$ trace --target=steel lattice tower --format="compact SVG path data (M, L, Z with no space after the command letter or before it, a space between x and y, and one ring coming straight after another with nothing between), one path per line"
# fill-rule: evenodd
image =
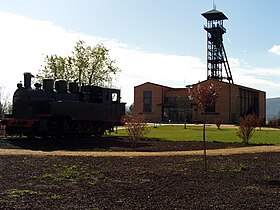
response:
M221 81L225 79L229 81L228 82L233 84L233 81L230 69L225 50L223 43L223 34L226 33L226 29L223 26L223 21L228 19L223 13L215 9L211 10L202 14L207 20L207 25L204 26L204 28L207 32L207 79L215 79ZM224 66L226 76L222 76L222 70Z

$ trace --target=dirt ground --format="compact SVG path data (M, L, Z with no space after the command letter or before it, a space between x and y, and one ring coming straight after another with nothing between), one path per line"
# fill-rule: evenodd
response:
M204 171L204 163L201 150L202 146L201 142L177 142L143 141L139 142L135 153L131 148L130 142L120 138L104 138L97 141L93 141L81 139L65 141L31 141L27 139L18 139L0 140L0 209L127 209L280 209L280 147L271 145L258 146L252 145L248 147L240 144L208 143L207 160L208 171Z

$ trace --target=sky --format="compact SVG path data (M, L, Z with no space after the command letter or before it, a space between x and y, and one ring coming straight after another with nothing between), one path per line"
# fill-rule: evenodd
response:
M23 80L23 72L30 72L35 75L44 63L44 57L51 54L68 55L78 40L84 40L90 47L102 42L110 51L110 56L116 60L118 66L121 70L116 79L115 86L122 90L122 101L129 105L133 103L134 86L147 82L151 82L172 87L182 87L205 80L207 75L206 66L206 32L203 27L206 23L205 18L200 14L213 9L213 0L56 0L0 0L0 86L8 93L12 95L17 83ZM229 62L234 83L240 85L266 91L267 98L280 97L280 29L279 25L280 17L280 1L274 0L269 1L241 0L215 0L216 9L223 12L229 19L223 22L227 32L224 36L224 44Z

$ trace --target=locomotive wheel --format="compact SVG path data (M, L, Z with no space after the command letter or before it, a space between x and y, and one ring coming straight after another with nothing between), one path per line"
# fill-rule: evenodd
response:
M73 122L71 126L71 131L74 135L75 136L79 137L80 135L81 137L82 131L82 127L80 122Z
M31 133L32 134L28 134L27 137L29 140L34 140L35 138L35 134Z
M64 120L63 123L63 128L62 126L63 132L63 136L67 138L71 137L71 130L69 129L71 129L70 125L70 121L68 120Z
M68 120L64 120L63 125L63 132L66 134L70 132L70 125Z
M103 128L102 130L102 125L98 123L98 124L95 125L95 128L94 133L96 137L101 137L104 133Z
M93 132L93 127L92 123L86 122L83 127L83 133L87 136L91 136L91 135Z

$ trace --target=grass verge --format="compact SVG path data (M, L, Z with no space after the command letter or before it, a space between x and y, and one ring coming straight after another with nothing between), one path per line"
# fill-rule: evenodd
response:
M202 141L202 125L188 125L186 130L183 125L165 125L163 126L156 126L158 128L150 127L150 132L143 137L149 139L153 139L175 141ZM206 140L210 142L214 142L215 141L219 142L238 143L242 142L242 140L236 136L237 126L221 126L220 131L215 125L207 125L206 128ZM261 129L257 128L252 138L249 142L252 144L280 144L280 129L269 129L263 128ZM119 129L117 134L112 135L119 136L127 136L126 129Z

